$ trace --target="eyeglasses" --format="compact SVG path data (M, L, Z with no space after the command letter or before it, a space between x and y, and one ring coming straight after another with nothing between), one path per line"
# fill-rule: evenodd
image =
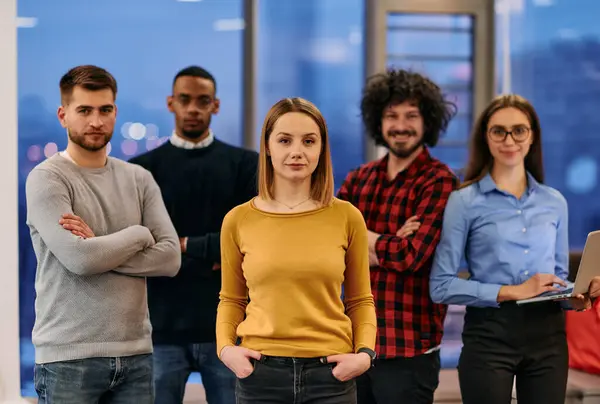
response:
M201 96L193 100L189 95L177 95L177 101L183 106L188 106L193 101L199 108L203 109L207 108L213 104L214 100L212 97L206 96Z
M521 143L528 140L531 132L529 128L525 126L519 126L513 127L511 132L507 130L503 127L495 126L490 129L488 133L489 137L492 141L500 143L505 141L509 134L512 138L516 143Z

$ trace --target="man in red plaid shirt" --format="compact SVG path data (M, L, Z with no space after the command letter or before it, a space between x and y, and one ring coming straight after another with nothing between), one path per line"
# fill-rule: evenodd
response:
M439 349L442 337L446 306L434 304L429 297L429 275L435 249L440 239L443 214L449 195L458 185L458 180L448 167L430 155L428 148L434 146L456 112L456 105L444 99L439 86L420 74L399 70L391 70L384 74L377 75L368 80L361 103L361 113L367 131L377 144L387 148L388 152L382 159L368 163L349 173L338 194L339 198L351 202L362 212L369 230L369 246L372 290L375 298L378 324L377 355L372 368L357 380L358 404L431 404L439 381L440 362Z

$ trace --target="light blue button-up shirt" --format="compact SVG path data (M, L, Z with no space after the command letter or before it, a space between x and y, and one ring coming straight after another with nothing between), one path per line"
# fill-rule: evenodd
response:
M521 284L536 273L554 274L566 281L568 274L568 213L566 200L557 190L539 183L528 173L528 188L520 199L506 192L499 190L489 174L478 182L452 193L445 209L441 240L437 248L431 273L430 294L433 301L439 303L484 307L498 307L497 298L501 286ZM457 276L464 258L470 274L469 279L462 279Z

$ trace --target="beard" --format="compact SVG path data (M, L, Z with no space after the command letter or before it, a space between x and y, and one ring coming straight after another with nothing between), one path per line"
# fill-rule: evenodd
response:
M200 124L197 128L192 130L185 130L182 124L181 135L189 139L197 139L201 137L206 134L210 126L211 121L210 116L206 119L202 119Z
M403 159L409 157L424 144L423 139L421 139L414 144L410 145L398 145L390 144L390 141L384 139L385 146L395 157ZM405 131L392 131L388 132L387 137L393 139L394 136L401 135L405 135L411 138L417 138L417 133L413 130L409 130Z
M189 139L197 139L201 137L202 135L206 133L206 129L202 129L204 130L183 130L181 131L183 136Z
M94 152L103 149L109 143L112 138L113 134L112 132L102 132L102 134L103 136L101 141L94 141L89 138L89 135L83 134L74 133L69 129L67 129L67 132L69 139L83 149L89 151ZM98 132L100 134L101 132Z

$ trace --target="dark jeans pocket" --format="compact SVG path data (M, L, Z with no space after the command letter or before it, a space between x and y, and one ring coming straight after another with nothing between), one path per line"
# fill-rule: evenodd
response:
M261 361L252 361L255 370L248 376L244 378L237 378L236 383L236 404L257 404L268 403L273 404L278 403L285 404L293 402L294 393L293 382L293 368L265 363Z
M325 367L327 370L327 372L331 379L333 381L337 383L343 384L347 382L345 382L340 380L335 376L333 372L336 365L334 364L329 364Z
M330 364L323 366L317 366L312 368L306 369L305 378L305 396L307 401L316 402L320 400L325 403L332 404L351 404L356 402L356 383L354 379L346 381L342 381L336 378L333 373L334 364Z
M259 370L262 365L262 363L261 362L254 359L250 359L250 361L253 367L253 371L247 376L242 378L236 378L240 381L245 381L254 377Z

